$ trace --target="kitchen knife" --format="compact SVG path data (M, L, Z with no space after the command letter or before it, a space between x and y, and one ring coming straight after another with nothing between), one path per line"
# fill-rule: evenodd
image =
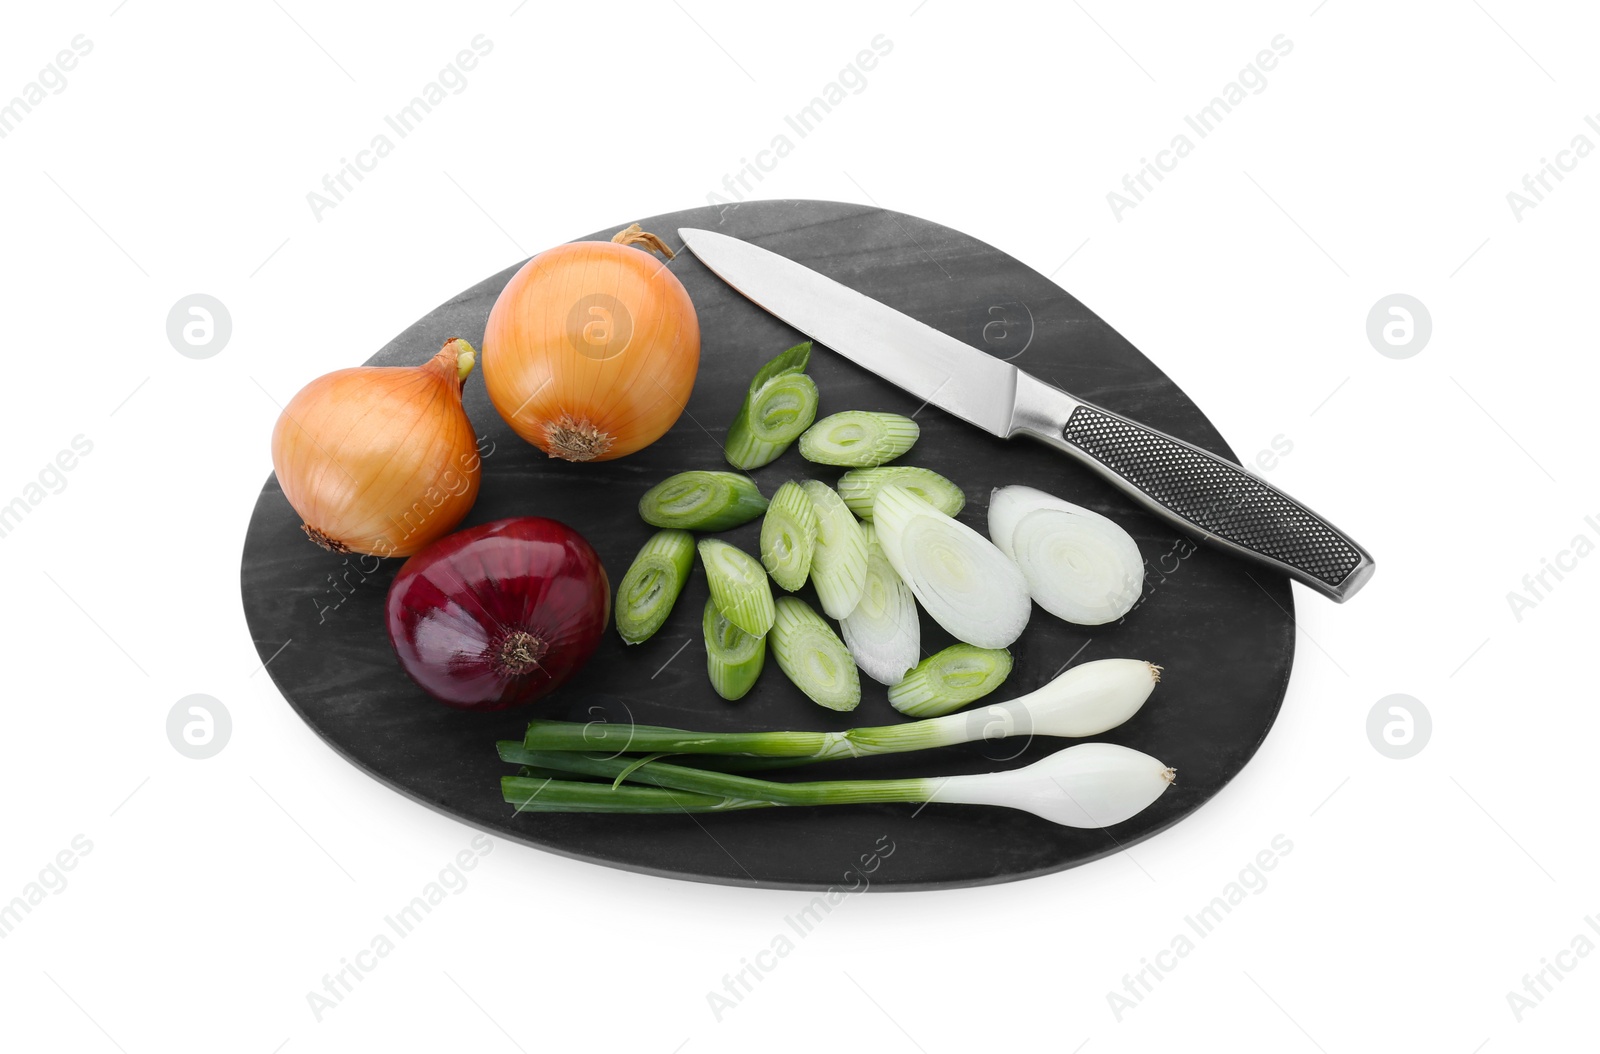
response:
M1004 439L1024 434L1077 458L1144 505L1188 532L1281 572L1342 603L1372 577L1376 563L1357 543L1300 503L1235 464L1184 441L1077 398L1011 365L798 263L749 242L707 230L680 227L679 237L712 272L759 306L806 335L927 402Z

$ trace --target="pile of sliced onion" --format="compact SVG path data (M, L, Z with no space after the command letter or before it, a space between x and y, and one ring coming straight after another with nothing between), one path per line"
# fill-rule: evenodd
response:
M975 530L944 514L903 486L886 485L876 495L872 512L876 535L890 563L931 617L954 637L982 648L1006 648L1020 636L1032 612L1027 580L1008 556Z
M1021 570L1033 599L1045 610L1070 623L1099 626L1127 615L1143 591L1144 562L1137 545L1126 531L1106 517L1030 487L1015 485L996 489L991 496L988 518L990 538Z

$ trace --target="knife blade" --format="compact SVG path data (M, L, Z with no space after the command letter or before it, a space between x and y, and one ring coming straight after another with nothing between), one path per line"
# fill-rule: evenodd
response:
M806 335L923 400L1001 438L1028 435L1078 459L1140 503L1190 533L1281 572L1342 603L1370 580L1376 564L1364 549L1310 509L1235 464L1194 445L1077 398L993 356L797 262L747 241L704 229L679 228L684 244L718 277L764 309Z

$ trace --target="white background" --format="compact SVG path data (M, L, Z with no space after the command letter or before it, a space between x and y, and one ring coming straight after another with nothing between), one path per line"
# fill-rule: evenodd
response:
M102 2L12 7L0 38L0 100L22 87L79 33L93 49L0 143L1 281L11 348L0 503L16 497L80 433L94 448L0 545L8 607L0 901L16 895L81 834L93 849L0 944L5 1045L20 1050L551 1050L579 1043L635 1051L1044 1049L1543 1050L1591 1042L1600 956L1583 957L1519 1023L1506 998L1600 913L1591 765L1599 725L1587 674L1600 560L1584 559L1518 620L1506 595L1593 527L1594 255L1600 160L1586 158L1520 220L1506 197L1600 113L1592 11L1494 0L1113 5L736 3L356 5ZM622 874L496 840L469 883L318 1023L305 999L474 837L470 829L404 800L337 758L297 719L259 668L236 594L241 537L269 464L268 435L281 401L315 374L360 361L436 303L540 248L631 219L702 204L880 33L893 50L749 195L873 202L964 229L1052 275L1153 357L1206 409L1242 457L1291 441L1268 478L1332 517L1379 556L1375 582L1343 608L1299 590L1299 658L1279 723L1247 771L1201 812L1129 854L998 889L850 898L719 1022L706 1000L810 898ZM315 219L305 197L480 33L494 50L338 207ZM1106 197L1281 33L1294 50L1141 204L1115 218ZM1106 1000L1281 833L1294 846L1256 891L1119 1020ZM191 692L217 696L233 715L232 740L210 761L185 759L167 742L166 713ZM234 334L214 359L180 357L164 332L168 309L195 291L225 302ZM1368 711L1394 692L1417 697L1432 715L1432 740L1410 760L1387 759L1368 740ZM1365 335L1373 303L1401 291L1428 306L1433 337L1414 358L1382 357Z

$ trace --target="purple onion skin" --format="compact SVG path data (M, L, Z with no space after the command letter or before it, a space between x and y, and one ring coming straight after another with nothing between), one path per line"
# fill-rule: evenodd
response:
M590 659L606 629L610 612L610 586L598 556L583 536L559 521L538 517L518 517L483 524L441 538L406 560L387 593L387 632L403 669L421 688L448 706L490 712L532 702L561 686Z

